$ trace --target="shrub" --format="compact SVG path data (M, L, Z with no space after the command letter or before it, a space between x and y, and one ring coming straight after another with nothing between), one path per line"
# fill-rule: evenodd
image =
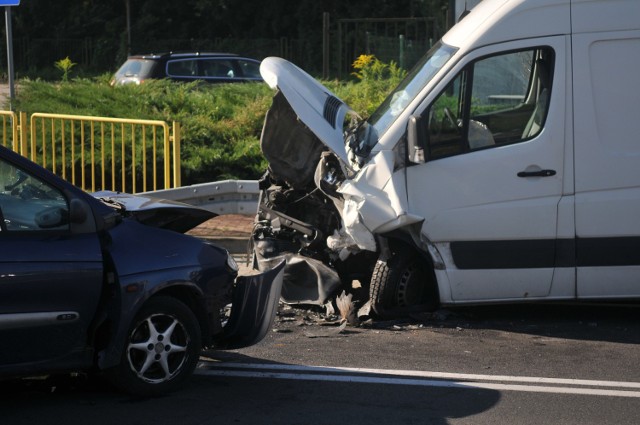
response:
M382 62L372 55L360 55L352 65L355 71L352 73L359 81L349 82L335 81L326 83L331 90L364 118L370 116L386 97L399 83L406 75L406 71L398 67L396 63L392 61L388 64Z
M266 84L258 83L235 84L177 83L166 80L147 81L141 85L129 85L114 87L109 86L110 75L106 74L93 79L81 78L54 83L26 79L21 80L16 105L16 109L31 114L36 112L171 121L180 122L182 130L181 144L182 184L187 185L224 179L257 179L266 170L267 164L260 150L259 140L265 115L271 103L273 92ZM330 81L325 84L363 117L369 116L397 84L404 73L392 63L384 64L374 58L356 70L363 75L357 82Z
M182 130L182 181L184 185L230 178L255 179L262 174L267 165L259 149L259 139L265 114L270 104L272 91L264 84L211 85L197 82L185 84L180 84L164 80L150 81L138 86L131 85L115 87L109 87L107 76L94 79L76 79L55 84L36 80L22 80L16 105L17 109L31 114L35 112L156 120L180 122Z
M71 61L69 57L65 57L65 58L55 62L53 65L63 73L62 78L63 81L66 82L68 81L68 76L71 69L77 64Z

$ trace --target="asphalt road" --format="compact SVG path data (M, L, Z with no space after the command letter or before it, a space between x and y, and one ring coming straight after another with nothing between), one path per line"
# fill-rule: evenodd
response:
M339 328L332 318L311 310L281 309L272 332L258 345L241 350L204 352L195 376L182 391L156 399L137 399L115 392L104 383L81 376L70 379L35 380L0 384L0 424L214 424L344 424L636 424L640 422L640 375L638 347L640 340L640 306L609 306L535 305L531 306L466 308L421 315L409 320L366 323L359 327Z

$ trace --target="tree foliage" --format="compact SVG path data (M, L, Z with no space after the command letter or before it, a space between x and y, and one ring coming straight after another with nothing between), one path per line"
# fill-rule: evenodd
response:
M283 37L307 40L319 56L322 37L322 16L324 12L330 13L332 19L353 18L408 17L441 17L449 0L301 0L294 2L290 0L245 0L241 1L223 0L95 0L28 0L13 8L13 34L15 39L43 40L48 39L91 39L92 58L108 58L99 63L108 63L110 67L98 71L112 70L122 62L127 53L126 4L130 5L132 53L147 53L139 50L135 46L151 46L155 40L177 39L256 38L268 38L277 39ZM40 53L34 47L27 54L37 57ZM64 53L58 59L65 57L69 54Z

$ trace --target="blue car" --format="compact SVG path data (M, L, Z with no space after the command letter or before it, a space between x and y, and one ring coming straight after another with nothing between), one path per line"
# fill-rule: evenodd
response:
M211 243L183 233L212 217L213 213L184 204L110 192L88 194L16 153L0 146L0 377L28 376L81 370L98 371L126 392L142 395L155 395L176 389L193 373L202 347L237 348L254 344L262 339L272 324L279 300L282 281L282 265L264 274L238 277L238 267L227 251Z

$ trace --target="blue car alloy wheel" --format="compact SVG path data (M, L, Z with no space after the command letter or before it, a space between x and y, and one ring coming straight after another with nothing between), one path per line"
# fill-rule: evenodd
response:
M130 328L125 344L121 364L107 371L107 377L118 387L130 393L145 396L153 396L175 390L191 375L196 366L201 348L201 331L195 315L185 304L175 298L159 296L151 299L143 306Z

